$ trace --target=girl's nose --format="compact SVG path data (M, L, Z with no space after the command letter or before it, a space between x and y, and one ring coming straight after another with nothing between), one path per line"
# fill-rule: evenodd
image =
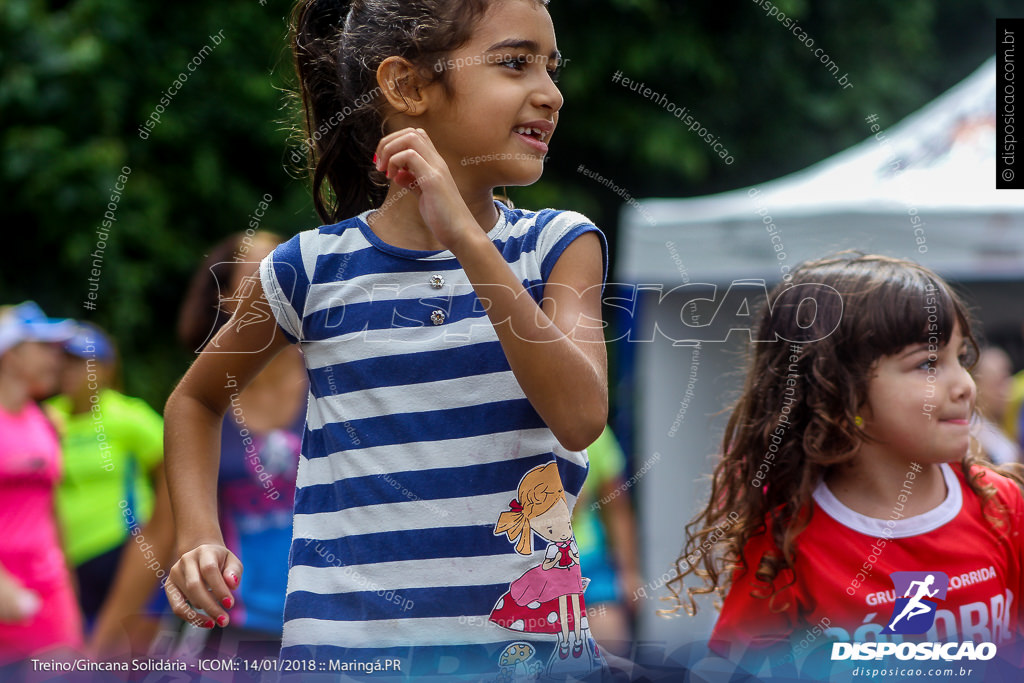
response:
M961 365L958 365L951 389L951 395L954 401L966 400L973 403L976 396L976 385L968 370Z
M541 108L547 109L557 114L564 102L563 95L557 86L546 73L540 76L543 80L534 92L534 104Z

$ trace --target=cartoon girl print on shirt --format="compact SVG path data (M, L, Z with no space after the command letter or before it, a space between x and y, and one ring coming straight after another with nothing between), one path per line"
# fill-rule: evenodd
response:
M508 510L500 514L494 530L495 535L506 534L520 555L532 555L534 532L548 542L543 561L510 583L510 589L497 602L490 615L491 621L509 630L531 633L549 633L558 635L558 646L551 660L582 657L584 650L586 623L583 596L585 581L581 574L578 549L573 536L568 505L556 463L552 461L527 472L520 481L517 498L510 501Z

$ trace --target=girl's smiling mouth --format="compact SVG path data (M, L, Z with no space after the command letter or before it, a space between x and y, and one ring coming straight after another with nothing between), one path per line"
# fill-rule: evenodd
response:
M531 121L513 128L513 133L526 143L543 154L548 152L547 140L549 140L554 129L554 125L551 121L545 120Z

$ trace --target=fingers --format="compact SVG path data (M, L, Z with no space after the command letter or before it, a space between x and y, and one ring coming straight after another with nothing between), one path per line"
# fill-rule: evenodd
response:
M376 168L385 173L387 177L396 179L403 187L412 182L409 178L398 179L399 172L404 170L416 177L432 172L432 166L440 166L444 164L425 131L421 129L407 128L384 137L378 145L376 156ZM405 184L398 181L405 180ZM417 154L408 154L413 151ZM418 169L413 167L413 163Z
M390 177L401 187L416 191L421 190L430 179L438 176L438 172L414 149L407 149L398 152L391 156L389 166Z
M232 552L228 551L221 573L225 585L232 591L237 589L242 582L242 561L237 557ZM234 600L228 592L227 598L231 600L231 605L225 605L229 610L234 603ZM223 602L223 597L220 601Z
M165 586L165 592L173 613L184 621L201 628L212 628L215 622L205 615L199 614L192 606L179 584L183 585L183 581L174 578L176 573L180 576L183 572L181 565L184 560L180 560L171 568L170 577Z
M165 589L173 611L180 618L201 628L211 628L215 625L227 626L230 620L227 610L235 605L231 590L239 586L242 569L240 561L224 547L210 544L201 546L183 555L172 568Z
M404 139L405 141L400 147L409 145L417 141L423 142L433 146L425 129L408 127L394 132L382 138L378 144L376 152L379 162L389 147L393 150L398 148L394 146ZM385 168L378 164L378 168L383 171Z
M221 574L224 582L228 589L227 595L221 596L220 601L223 607L230 610L234 605L234 599L229 590L236 590L239 586L243 568L239 559L232 553L228 552L226 560L223 565Z

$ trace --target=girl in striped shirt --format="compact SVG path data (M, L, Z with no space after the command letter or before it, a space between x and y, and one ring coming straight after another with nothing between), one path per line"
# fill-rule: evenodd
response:
M276 249L234 295L235 313L194 363L168 401L166 458L181 556L171 571L166 590L177 615L199 626L227 625L243 567L224 544L216 513L218 426L234 395L282 348L299 344L311 382L295 502L282 654L287 670L323 670L339 661L416 676L512 678L564 672L579 676L602 670L604 661L589 634L582 592L585 585L567 518L589 468L585 448L600 435L607 416L606 361L600 309L607 257L604 236L584 215L560 210L523 211L492 199L495 186L532 184L539 178L563 101L555 82L560 60L550 16L541 0L407 1L363 0L342 9L337 2L302 1L293 15L293 44L305 115L315 205L325 226L300 233ZM551 526L510 533L507 522L518 506ZM544 469L544 504L520 501L522 487Z

